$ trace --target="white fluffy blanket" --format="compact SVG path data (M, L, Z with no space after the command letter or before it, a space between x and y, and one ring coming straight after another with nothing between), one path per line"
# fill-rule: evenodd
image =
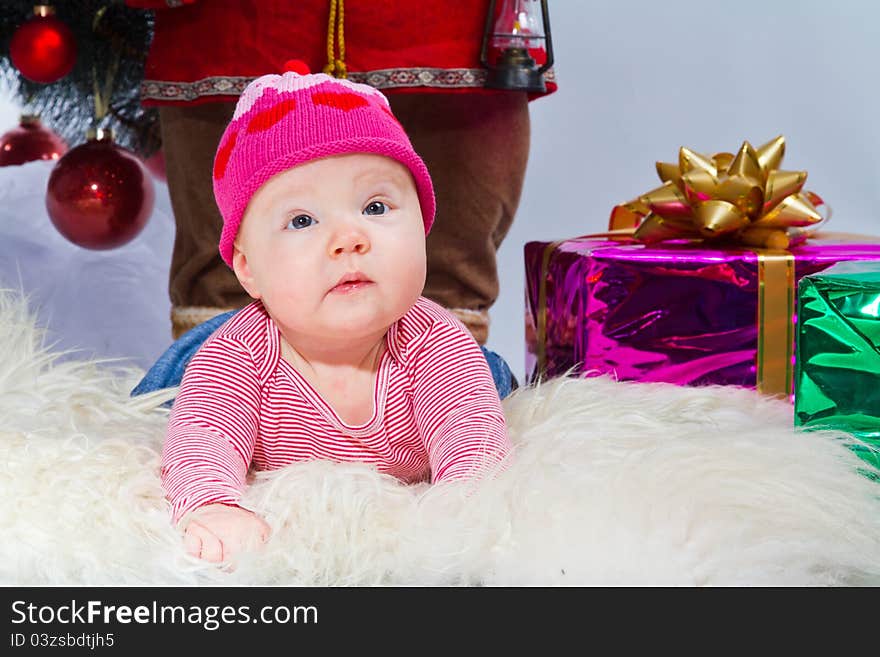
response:
M516 450L509 469L494 481L476 485L406 486L365 466L312 462L256 476L245 501L266 516L275 533L264 549L237 563L233 572L186 557L178 533L171 527L157 472L167 412L159 407L165 396L127 397L141 372L112 368L112 363L61 359L46 347L26 304L16 295L0 292L0 497L0 583L15 585L189 585L193 584L344 585L874 585L880 583L880 485L856 471L868 467L844 446L844 436L828 432L800 433L791 428L791 407L744 390L616 383L605 378L558 380L516 392L504 405Z

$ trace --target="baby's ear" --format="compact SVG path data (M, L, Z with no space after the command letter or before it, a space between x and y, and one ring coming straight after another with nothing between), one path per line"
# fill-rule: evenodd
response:
M257 289L256 283L249 266L246 254L240 249L237 241L233 246L232 264L234 273L242 286L249 295L256 300L262 298Z

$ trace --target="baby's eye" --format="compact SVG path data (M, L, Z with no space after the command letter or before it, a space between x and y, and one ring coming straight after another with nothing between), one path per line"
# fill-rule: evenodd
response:
M294 229L296 230L306 228L312 225L316 221L308 215L302 214L291 218L287 226L288 229Z
M366 207L363 212L365 215L372 216L380 216L387 213L391 210L384 202L380 201L371 201Z

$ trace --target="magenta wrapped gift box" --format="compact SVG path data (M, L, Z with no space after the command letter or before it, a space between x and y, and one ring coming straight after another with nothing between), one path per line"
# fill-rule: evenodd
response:
M621 380L697 385L720 384L762 388L764 359L788 364L783 386L790 395L797 279L823 270L837 262L880 258L880 237L826 232L786 252L741 248L726 249L689 243L668 243L650 246L589 236L556 242L530 242L525 245L526 289L526 377L533 383L542 372L545 379L571 371L580 375L609 374ZM787 263L788 278L767 277L763 263L768 254ZM777 318L771 329L758 329L772 314Z

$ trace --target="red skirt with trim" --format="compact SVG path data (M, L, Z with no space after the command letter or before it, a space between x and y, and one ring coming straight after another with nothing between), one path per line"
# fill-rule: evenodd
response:
M313 72L320 72L327 63L329 0L126 0L129 6L156 9L154 37L145 66L145 78L141 88L143 105L182 104L235 99L253 77L283 71L286 60L303 59ZM424 0L416 3L393 0L348 0L343 3L344 60L350 79L388 91L484 92L485 69L480 65L480 50L489 0ZM545 74L548 95L557 89L552 69Z

